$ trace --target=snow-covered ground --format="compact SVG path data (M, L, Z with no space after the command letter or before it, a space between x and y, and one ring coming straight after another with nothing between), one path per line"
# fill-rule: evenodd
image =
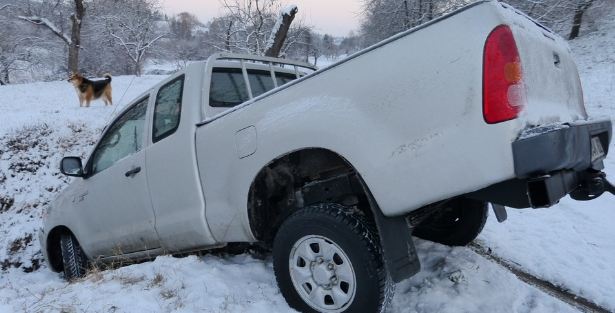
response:
M95 271L82 281L68 284L39 261L41 257L35 231L40 226L42 209L68 181L56 168L63 155L87 155L102 128L119 109L95 102L91 108L80 108L73 88L66 82L0 86L0 238L0 312L291 312L277 288L270 259L258 260L248 255L230 256L221 255L191 256L180 258L165 256L150 262L103 271ZM607 195L586 204L566 199L550 209L509 211L509 220L502 225L491 219L477 241L517 267L591 300L615 312L615 226L615 197ZM395 312L577 312L574 308L520 281L504 268L480 256L468 248L452 248L424 241L416 240L423 268L419 274L399 284L393 306ZM615 118L615 40L612 35L615 25L610 23L603 29L571 43L580 67L589 113ZM113 77L114 98L120 107L157 82L165 76ZM611 154L606 163L609 175L615 178L615 154Z

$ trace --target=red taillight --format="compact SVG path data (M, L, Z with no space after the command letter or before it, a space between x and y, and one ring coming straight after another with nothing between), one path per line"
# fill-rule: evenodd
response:
M498 123L516 118L525 104L525 91L523 81L523 76L520 58L516 44L512 32L508 26L504 25L500 25L493 30L488 37L485 46L484 53L483 76L483 112L485 121L490 124Z

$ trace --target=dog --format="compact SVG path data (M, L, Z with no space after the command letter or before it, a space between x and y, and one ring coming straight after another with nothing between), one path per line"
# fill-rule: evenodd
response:
M92 100L102 99L106 105L113 105L112 98L112 88L111 84L112 78L110 74L104 74L104 80L91 81L78 73L72 73L67 81L72 83L75 88L79 98L80 103L80 107L84 107L85 102L85 107L89 107Z

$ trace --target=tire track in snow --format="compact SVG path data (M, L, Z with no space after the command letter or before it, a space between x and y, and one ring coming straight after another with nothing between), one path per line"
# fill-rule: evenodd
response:
M581 296L575 294L546 280L537 277L519 268L508 261L493 254L490 249L473 242L469 246L469 248L479 255L490 261L499 264L513 274L522 281L541 290L542 291L578 309L583 312L594 313L613 313L613 312L604 308L590 300Z

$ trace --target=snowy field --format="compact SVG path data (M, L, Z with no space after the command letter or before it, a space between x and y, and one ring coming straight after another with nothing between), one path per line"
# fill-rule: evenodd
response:
M63 155L87 155L104 126L118 110L96 101L91 108L80 108L73 87L64 81L0 87L0 245L0 312L291 312L277 288L270 259L258 260L248 255L232 256L210 255L179 258L164 256L153 261L106 271L95 271L80 282L68 284L39 261L41 256L35 231L40 226L42 209L69 180L58 173L57 167ZM615 197L606 195L592 202L582 203L566 199L550 209L509 211L509 221L499 225L492 216L477 242L523 270L591 300L611 311L615 311ZM423 268L419 274L398 284L392 312L578 312L574 308L520 281L506 269L484 258L468 248L453 248L416 240ZM571 43L582 75L588 110L592 116L615 116L615 47L612 24L608 31L604 29ZM165 76L139 77L114 77L114 99L122 106ZM615 153L606 162L608 174L615 179Z

